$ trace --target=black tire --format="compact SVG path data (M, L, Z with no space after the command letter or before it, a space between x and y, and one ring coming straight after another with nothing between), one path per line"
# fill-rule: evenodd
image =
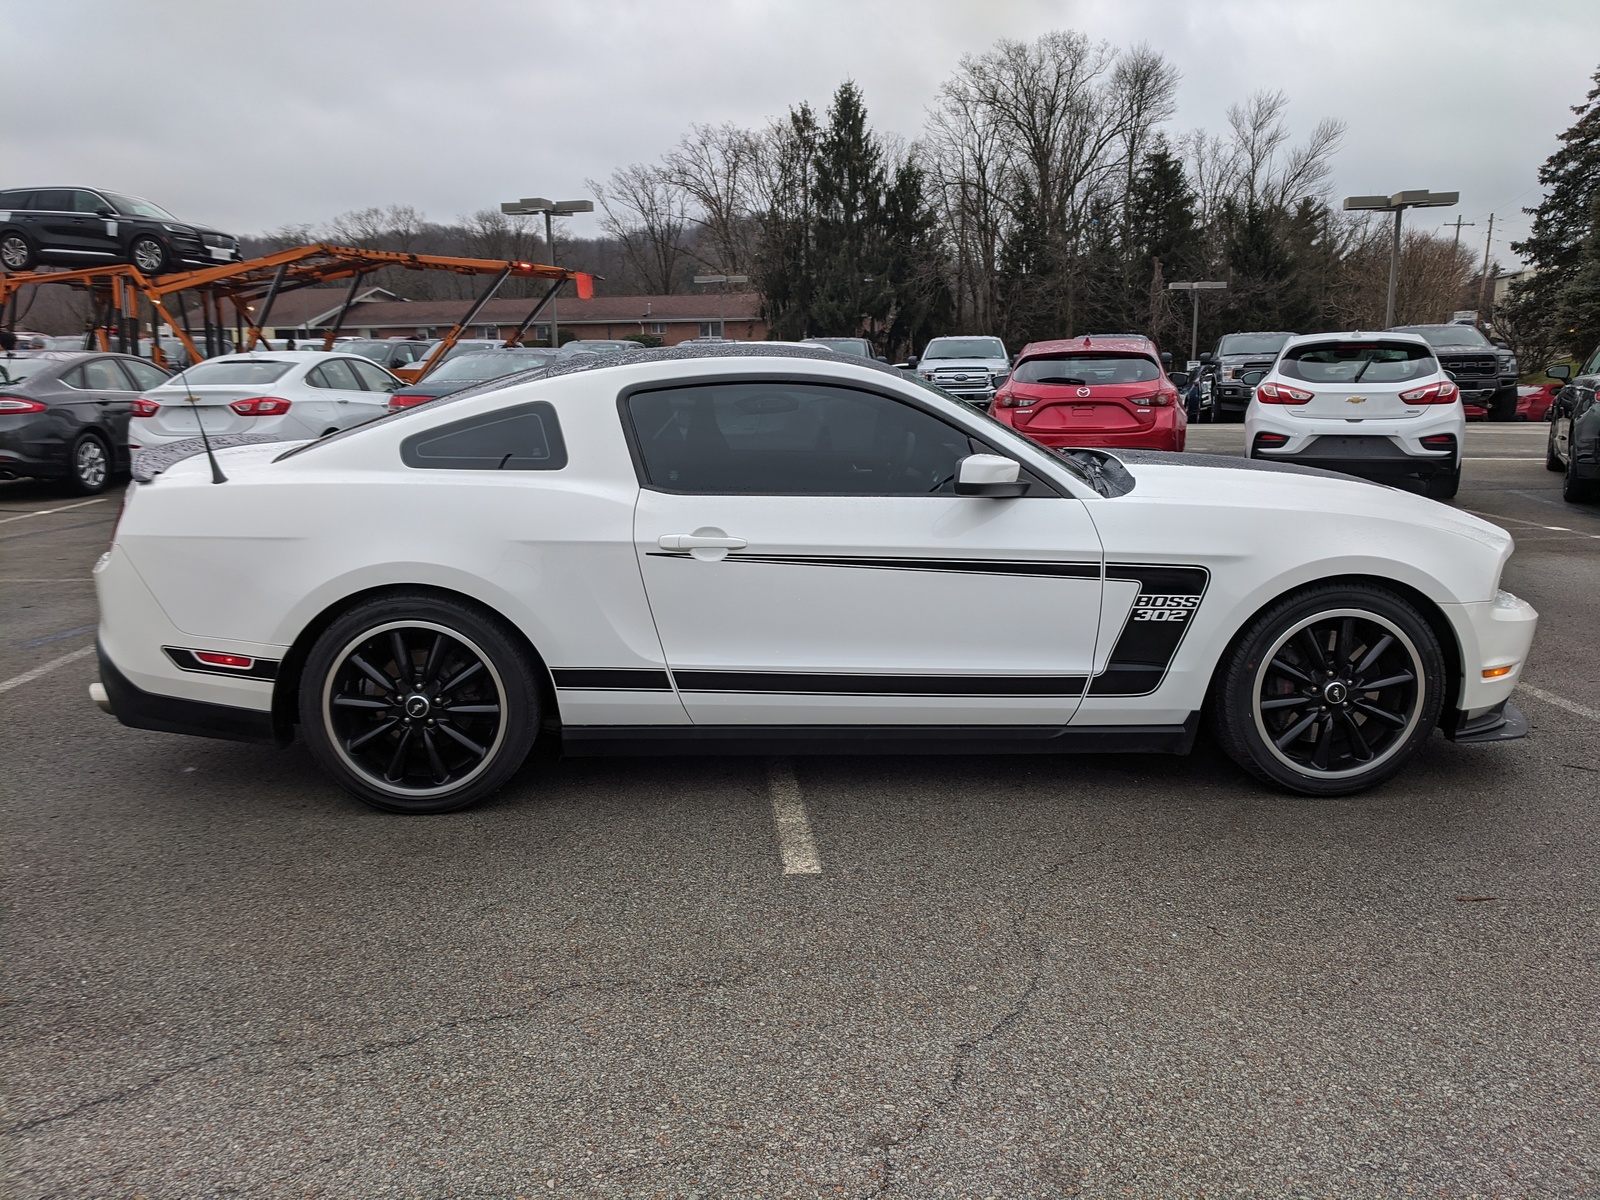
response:
M1277 601L1242 631L1219 664L1211 702L1212 725L1220 746L1246 771L1281 788L1313 796L1339 796L1371 788L1399 772L1438 724L1448 682L1443 655L1432 629L1413 606L1399 596L1375 586L1330 584L1307 589Z
M1555 447L1556 440L1555 435L1555 426L1552 419L1547 439L1547 454L1545 466L1547 471L1554 472L1561 472L1565 471L1565 465L1557 453Z
M343 788L368 804L385 811L415 814L443 813L467 807L502 787L526 760L540 725L539 665L518 636L501 619L461 601L414 592L393 594L360 603L335 621L313 644L300 683L300 727L314 755Z
M94 495L105 491L111 482L113 463L108 445L102 437L95 433L87 433L78 438L69 452L68 467L68 478L74 490L80 495Z
M1511 422L1517 419L1517 393L1515 384L1498 388L1488 409L1487 419L1492 422Z
M159 238L152 235L142 235L129 242L128 259L143 275L152 276L166 272L170 266L169 255L166 247Z
M9 231L0 237L0 268L8 272L24 272L33 270L37 263L36 251L27 237L16 231Z
M1454 470L1437 472L1426 481L1424 494L1430 498L1441 500L1453 499L1460 489L1461 469L1459 465Z
M1576 474L1576 457L1570 446L1565 466L1562 484L1563 499L1570 503L1589 504L1600 502L1600 480L1587 480L1579 479Z

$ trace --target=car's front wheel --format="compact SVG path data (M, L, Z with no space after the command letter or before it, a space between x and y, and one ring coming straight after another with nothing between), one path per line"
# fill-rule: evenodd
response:
M1576 455L1572 447L1569 443L1569 451L1565 462L1562 493L1565 500L1572 503L1588 504L1600 501L1600 480L1582 479L1578 477Z
M1262 613L1240 635L1221 664L1212 700L1213 727L1224 750L1243 768L1262 779L1305 795L1341 796L1371 787L1399 772L1437 725L1444 702L1447 676L1442 651L1431 628L1413 606L1399 596L1376 587L1328 585L1287 596Z
M311 649L300 685L300 720L313 754L344 788L376 808L403 813L441 813L466 807L501 787L524 762L537 734L541 713L535 661L515 633L499 619L456 600L419 593L399 593L361 603L332 623Z
M1546 470L1552 472L1564 472L1565 466L1556 449L1556 433L1553 419L1551 419L1547 440Z
M133 265L143 274L150 276L162 273L168 269L168 254L166 248L160 240L153 236L145 235L134 239L129 248L129 258Z

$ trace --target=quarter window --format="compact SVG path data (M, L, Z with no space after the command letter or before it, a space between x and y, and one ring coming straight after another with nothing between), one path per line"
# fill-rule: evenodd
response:
M75 389L93 391L131 391L128 381L118 369L116 361L109 359L95 359L77 368L65 377L67 383Z
M36 210L68 212L73 210L72 198L69 189L35 191L33 194L31 207Z
M427 469L531 471L535 470L559 470L567 464L567 455L555 410L548 402L538 401L479 415L412 435L401 443L401 459L408 467Z
M952 495L956 464L972 450L966 433L915 407L887 397L847 388L773 381L718 384L637 392L626 403L649 485L664 491L697 494L738 495L890 496Z
M358 391L363 389L349 366L344 360L335 359L323 362L307 373L306 382L311 386L336 390Z

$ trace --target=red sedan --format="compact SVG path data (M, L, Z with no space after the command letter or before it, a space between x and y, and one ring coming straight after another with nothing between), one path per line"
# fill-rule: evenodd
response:
M1155 343L1139 335L1093 335L1067 340L1031 343L1023 349L1007 381L998 389L990 410L993 416L1046 447L1117 447L1181 451L1185 447L1187 419L1177 388L1164 369Z
M1545 421L1546 414L1556 395L1565 384L1561 381L1555 381L1548 384L1518 387L1517 419L1535 422Z

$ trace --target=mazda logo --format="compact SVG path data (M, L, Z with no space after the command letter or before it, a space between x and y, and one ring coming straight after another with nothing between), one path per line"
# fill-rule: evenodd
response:
M1086 386L1081 386L1077 388L1076 395L1080 397L1088 397L1091 393L1091 389Z

